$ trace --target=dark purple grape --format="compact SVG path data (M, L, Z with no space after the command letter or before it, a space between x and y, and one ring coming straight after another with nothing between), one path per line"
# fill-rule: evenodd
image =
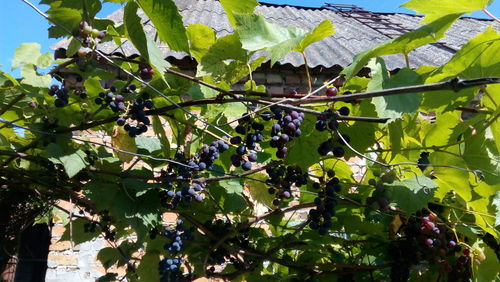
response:
M327 129L327 125L326 121L322 120L318 120L315 125L316 130L321 131L325 131Z
M273 148L274 148L278 147L279 139L281 137L277 136L273 136L270 142L270 146Z
M239 167L241 164L242 159L240 155L238 155L234 154L236 155L231 155L230 159L231 159L232 164L236 167Z
M250 162L254 162L257 161L257 154L253 153L252 153L247 156L247 157Z
M54 103L55 103L55 106L58 107L63 107L68 103L63 100L64 99L57 98Z
M235 136L234 138L233 136L230 140L230 143L234 145L239 144L242 142L242 138L239 136Z
M347 116L351 113L350 112L349 108L344 106L345 107L341 107L338 112L340 112L338 113L343 116Z
M120 126L124 126L126 122L127 121L123 118L121 117L117 119L117 124Z
M282 148L277 150L279 151L276 152L276 157L279 158L283 158L285 157L287 152L287 148L285 147Z
M334 147L332 151L335 157L343 157L343 156L345 152L343 148L341 147Z
M199 161L198 166L200 170L204 170L208 167L207 166L205 162L200 162Z
M238 125L235 129L235 131L239 134L243 135L246 134L247 131L245 127L241 125Z
M292 111L290 114L290 115L292 119L296 119L299 118L299 113L295 111Z
M144 107L148 109L152 109L154 106L153 102L150 100L146 100L144 103Z
M244 155L246 152L247 151L245 146L244 145L240 145L236 150L236 153L240 155Z
M261 117L262 117L264 121L268 121L272 119L274 115L273 113L269 111L264 111L266 112L262 113Z
M248 161L244 161L242 165L241 165L243 170L247 171L251 170L252 167L252 163Z
M290 139L288 135L286 134L282 134L279 139L279 140L281 143L285 143L289 141Z
M110 91L114 93L118 91L117 90L116 86L111 86L109 89Z

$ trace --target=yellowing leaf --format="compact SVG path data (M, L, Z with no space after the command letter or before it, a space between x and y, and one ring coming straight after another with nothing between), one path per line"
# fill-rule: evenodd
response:
M130 137L126 131L122 127L114 126L113 133L111 141L112 146L121 150L129 152L136 153L137 151L137 147L135 141L135 139ZM133 159L133 155L128 154L121 152L116 152L119 159L123 162L129 162Z

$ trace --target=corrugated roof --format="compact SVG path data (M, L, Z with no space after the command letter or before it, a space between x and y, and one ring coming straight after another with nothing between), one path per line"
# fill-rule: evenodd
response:
M256 13L261 14L270 22L286 27L295 26L308 30L312 29L324 20L331 20L335 26L335 34L309 46L306 50L306 55L308 59L308 66L312 68L321 67L345 66L351 63L354 55L384 41L388 38L366 25L327 8L312 8L284 5L262 4L256 8ZM409 56L411 67L418 67L424 65L438 66L449 60L454 53L453 49L458 49L470 39L485 30L487 26L494 24L495 30L500 30L500 25L488 20L469 18L461 18L448 31L445 38L439 41L447 46L441 46L434 44L421 47L411 52ZM235 30L229 23L221 4L216 0L176 0L185 25L202 23L212 28L217 32L218 37L231 33ZM397 13L378 13L378 15L412 30L418 28L421 17L413 15ZM137 54L137 51L129 41L119 47L112 42L106 42L98 48L105 53L118 52L128 56ZM295 67L303 66L304 62L302 57L298 52L293 52L277 63L284 65L289 64ZM401 68L407 66L402 55L391 55L386 57L386 62L389 69ZM166 58L184 59L189 55L182 52L174 52L162 47ZM108 17L118 23L123 21L123 8L115 12ZM139 15L144 19L146 32L154 35L155 29L144 14ZM55 47L64 47L68 42L60 42Z

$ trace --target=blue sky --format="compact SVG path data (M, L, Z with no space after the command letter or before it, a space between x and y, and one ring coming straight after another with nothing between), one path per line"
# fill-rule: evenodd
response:
M15 50L21 43L28 42L37 42L41 44L42 48L42 53L51 51L50 47L58 40L48 39L47 32L48 22L28 6L20 0L4 0L0 12L0 27L2 27L2 35L0 41L0 69L16 76L20 73L17 71L11 71L11 61ZM380 12L396 12L411 13L412 11L399 7L405 0L381 0L377 1L371 0L347 0L349 1L334 0L330 1L326 0L266 0L262 2L281 4L286 4L315 7L320 7L326 2L331 2L343 4L354 4L369 10ZM106 3L99 16L104 17L120 7L120 5L116 4ZM500 1L495 1L489 9L495 16L500 17ZM486 17L483 13L478 12L472 15L478 17ZM38 5L44 12L48 7L44 5ZM32 1L37 4L37 0Z

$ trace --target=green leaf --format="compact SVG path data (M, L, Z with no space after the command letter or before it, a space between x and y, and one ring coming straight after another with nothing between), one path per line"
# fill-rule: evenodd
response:
M134 45L142 56L149 61L149 54L148 49L147 38L142 25L142 19L137 14L138 6L136 2L128 2L124 9L124 14L123 18L125 29L126 35Z
M294 51L303 52L308 46L334 34L335 32L334 27L331 21L329 20L325 20L322 22L310 32L306 34L306 35L299 44L299 45L294 48Z
M259 4L256 0L220 0L220 2L225 11L229 21L232 26L236 27L236 20L234 16L234 13L241 13L252 14L256 6L260 5Z
M449 112L437 115L435 122L428 126L428 130L425 134L425 138L423 141L423 145L427 147L432 146L441 146L456 143L458 136L454 133L456 128L460 126L460 112Z
M86 90L88 95L91 97L97 97L99 93L103 92L105 91L102 86L98 77L92 77L87 79L86 79L84 83L84 86Z
M371 61L368 66L371 70L372 78L368 85L368 91L380 90L385 89L407 86L421 84L420 76L412 70L405 68L401 70L395 75L389 78L389 74L384 62L380 57ZM403 113L413 113L419 108L421 100L421 94L415 93L409 93L409 94L378 97L372 98L372 104L374 104L379 117L385 118L389 118L392 120L403 118Z
M496 208L496 214L495 227L500 226L500 191L497 191L496 194L493 199L492 203Z
M466 171L450 167L433 167L434 175L437 179L434 181L440 186L436 192L436 197L440 199L450 191L454 191L464 200L469 202L472 198L472 192L469 183L469 173ZM434 152L430 154L429 159L430 163L436 165L446 165L467 168L465 161L460 157L445 153L439 152Z
M164 156L169 157L170 155L170 151L171 147L170 146L170 142L164 128L163 127L162 122L158 116L153 116L152 118L153 130L156 136L158 137L161 144L160 145L163 150L164 154Z
M46 151L48 158L55 163L59 163L63 165L68 176L70 178L74 177L75 175L87 166L86 155L82 150L72 149L68 151L63 151L61 147L54 143L52 143L47 146Z
M157 29L158 35L161 41L167 43L172 50L177 51L183 51L189 53L189 46L185 28L183 24L182 18L175 4L172 0L138 0L136 1Z
M139 136L135 138L135 141L138 149L143 149L150 153L152 153L158 150L161 150L162 146L160 140L156 137L151 137Z
M459 77L463 79L471 79L492 76L500 77L500 61L494 59L500 52L500 34L490 26L486 31L473 38L466 44L451 58L449 62L430 73L425 82L430 83L448 80L455 77ZM474 95L478 92L478 88L469 88L458 92L450 91L435 91L424 94L423 107L430 110L436 110L437 107L446 107L446 109L451 110L460 105L464 105L470 102Z
M494 0L443 0L439 1L429 0L410 0L401 6L403 7L414 10L418 13L425 14L424 19L420 22L424 23L427 22L431 22L441 17L452 14L458 14L469 13L486 8Z
M244 49L251 51L255 51L265 49L269 50L272 65L293 50L303 50L309 45L333 33L333 26L327 21L320 24L317 28L312 31L308 32L302 29L295 27L291 27L285 28L278 25L267 22L263 16L251 14L239 14L235 16L237 24L237 31Z
M21 70L21 74L24 78L22 81L23 84L26 84L34 87L45 88L49 87L50 84L53 78L49 75L39 75L36 70L35 66L30 64L27 64L22 66Z
M267 207L272 207L272 201L274 200L275 196L268 193L268 188L265 182L269 177L265 174L261 173L257 173L252 175L252 179L248 179L245 183L248 188L248 191L251 197L254 201Z
M120 257L119 256L118 250L115 249L111 247L107 247L100 250L97 255L97 258L101 263L106 270L110 268L112 266L119 261Z
M21 65L34 65L38 66L40 62L40 67L48 67L52 59L51 53L44 54L42 58L40 58L41 54L40 52L41 48L40 44L36 43L23 43L17 48L14 53L14 57L12 61L12 69L16 69ZM47 58L48 55L48 60Z
M126 34L140 53L155 69L158 73L163 74L166 67L170 67L170 65L165 59L161 50L157 46L155 41L149 38L146 34L144 30L141 22L141 18L137 15L138 5L134 2L130 2L125 6L124 17L124 23L126 30ZM162 76L163 80L164 78L162 74Z
M70 36L66 30L71 31L78 27L79 23L82 19L81 14L81 10L70 8L61 7L59 8L52 8L47 11L50 20L58 24L49 28L49 38L57 38L65 36ZM80 2L78 1L72 1L75 2Z
M61 241L72 241L76 245L92 240L100 235L99 228L96 228L96 232L84 232L84 225L89 221L79 218L78 218L65 225L65 230L60 240Z
M480 282L487 281L500 281L500 260L498 256L498 248L497 250L497 254L487 246L484 243L484 247L482 250L486 258L486 259L479 264L474 262L474 266L473 270L474 274L474 281Z
M415 212L426 206L428 201L433 198L433 190L438 187L430 178L421 175L402 181L396 181L391 184L386 184L387 189L391 196L390 199L397 203L399 208L403 209L408 215Z
M362 52L356 55L353 60L353 63L342 71L347 80L353 77L368 63L371 58L378 57L385 55L396 54L409 54L413 49L431 43L435 42L444 36L449 27L458 19L459 15L455 14L446 16L419 28L411 32L406 33L400 37L386 41L377 46Z
M187 36L189 40L190 46L190 51L192 55L196 60L197 62L201 62L201 58L207 53L211 46L215 43L216 39L216 34L214 30L207 26L202 24L192 24L187 27Z

